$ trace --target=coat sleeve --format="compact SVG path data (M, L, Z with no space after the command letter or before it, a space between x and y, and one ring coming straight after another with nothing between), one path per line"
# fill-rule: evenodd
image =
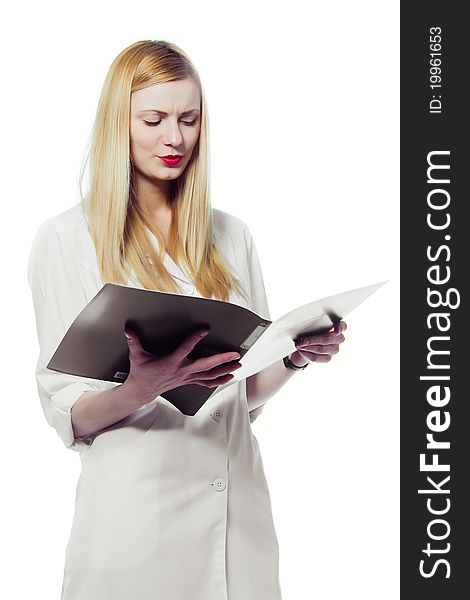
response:
M105 389L115 385L114 383L84 378L49 370L46 366L66 332L76 317L87 304L85 292L81 284L77 266L71 247L50 220L40 225L33 240L30 250L28 265L28 280L32 293L39 346L39 355L35 373L38 392L44 414L50 426L54 427L67 448L77 451L83 446L89 446L91 441L87 437L75 439L71 419L71 408L84 391Z
M247 248L248 270L251 306L254 311L265 318L271 320L266 292L264 282L260 261L254 241L247 226L245 228L245 237ZM264 404L248 412L251 423L260 415L264 408Z

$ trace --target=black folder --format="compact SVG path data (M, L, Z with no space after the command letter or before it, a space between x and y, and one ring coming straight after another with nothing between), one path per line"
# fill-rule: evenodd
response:
M318 300L290 311L275 321L271 321L240 305L224 301L106 283L78 315L67 331L48 364L47 369L87 378L122 383L127 378L130 367L128 346L124 333L126 324L136 332L144 349L160 357L174 351L192 332L207 326L211 331L195 347L188 356L190 360L230 351L238 352L243 366L233 372L234 378L224 385L212 388L195 384L183 385L160 394L185 415L194 415L213 393L261 370L295 350L294 340L308 333L324 332L330 330L334 322L343 318L385 282L381 282Z

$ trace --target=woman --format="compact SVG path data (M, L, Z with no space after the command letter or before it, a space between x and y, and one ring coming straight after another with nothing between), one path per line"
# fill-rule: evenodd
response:
M278 546L259 446L250 426L268 400L296 371L312 362L328 362L343 340L344 321L336 325L334 331L321 336L311 336L286 359L245 380L220 388L194 416L186 416L159 394L180 385L191 383L212 387L222 386L233 378L232 372L240 366L237 353L227 352L191 361L186 357L202 338L203 332L193 331L172 354L159 358L145 352L135 331L125 330L129 346L130 374L122 385L52 372L45 367L74 318L107 282L237 302L270 319L258 255L247 225L235 216L210 207L208 188L208 121L201 81L187 55L172 43L141 40L119 53L108 73L100 99L92 138L89 193L77 205L41 223L32 246L28 270L35 308L40 351L36 372L39 393L46 418L69 448L80 452L82 469L77 488L75 514L65 560L62 600L155 600L272 600L281 599L278 571Z

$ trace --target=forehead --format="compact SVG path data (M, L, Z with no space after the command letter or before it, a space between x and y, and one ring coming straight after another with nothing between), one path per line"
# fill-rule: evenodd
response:
M170 113L174 111L180 112L192 109L199 109L200 103L200 93L197 84L190 78L157 84L131 93L131 111L136 112L146 110L158 110Z

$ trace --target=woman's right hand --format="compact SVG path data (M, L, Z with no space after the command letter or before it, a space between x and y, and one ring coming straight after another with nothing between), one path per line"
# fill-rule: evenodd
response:
M187 337L172 353L162 356L157 356L144 350L141 345L138 335L132 330L127 327L124 329L129 349L130 372L122 386L128 388L134 399L143 405L149 402L166 391L187 384L197 384L208 387L214 387L224 384L234 377L230 372L242 366L237 360L241 356L235 352L225 352L193 360L188 359L187 355L191 352L198 342L202 340L208 332L204 333L203 329L197 330Z

